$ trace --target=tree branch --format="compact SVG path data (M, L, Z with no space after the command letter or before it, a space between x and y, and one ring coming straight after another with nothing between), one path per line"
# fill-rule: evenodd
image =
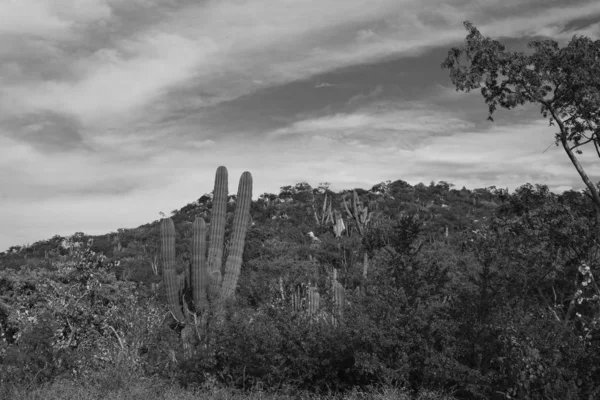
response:
M561 318L558 315L553 307L551 307L548 301L546 296L543 293L539 287L538 286L537 290L544 304L548 309L554 316L557 321L558 322L562 322Z
M114 328L110 325L108 325L108 326L114 334L118 340L121 350L124 350L124 345L123 341L120 336Z
M543 105L547 107L553 118L557 123L560 129L560 136L559 138L569 158L579 174L583 181L590 191L596 211L596 221L600 223L600 195L596 187L591 181L575 155L569 147L567 140L568 131L563 122L557 114L553 107L548 102L542 102Z
M589 143L589 142L595 140L593 139L589 139L583 142L581 142L571 147L570 150L572 150L576 148L586 144Z

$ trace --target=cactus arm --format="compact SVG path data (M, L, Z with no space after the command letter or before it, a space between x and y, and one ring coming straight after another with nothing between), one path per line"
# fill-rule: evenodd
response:
M253 181L250 172L246 171L242 175L239 182L236 209L234 215L231 247L227 259L221 294L223 298L229 298L234 294L240 272L245 241L246 234L248 227L248 222L252 192Z
M226 212L228 193L228 173L226 167L220 165L216 172L213 199L213 205L211 217L210 234L210 247L208 251L208 265L210 271L221 270L222 265L223 249L225 232Z
M185 320L180 303L180 289L179 278L175 270L175 230L173 222L170 218L166 218L161 221L160 229L161 233L161 254L163 266L163 278L170 310L174 317L179 323L183 323Z
M205 311L207 303L207 291L209 283L209 275L208 266L206 260L206 236L207 230L205 222L201 217L196 217L192 227L193 231L192 246L192 260L191 283L193 291L193 296L195 307L197 313Z

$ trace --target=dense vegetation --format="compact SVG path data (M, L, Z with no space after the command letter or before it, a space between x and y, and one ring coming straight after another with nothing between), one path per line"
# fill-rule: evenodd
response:
M600 272L598 234L592 200L580 192L551 193L546 186L524 185L512 193L494 188L459 191L446 182L412 186L401 180L376 185L369 190L355 189L361 201L374 214L361 232L345 210L341 199L353 197L351 192L332 193L325 184L315 189L304 183L281 188L280 194L264 194L251 204L251 218L235 300L228 302L224 321L215 326L211 348L185 360L176 325L168 310L160 262L159 221L96 237L77 232L69 238L56 237L27 246L14 246L0 256L0 397L63 398L146 398L156 393L165 398L190 396L199 391L216 396L223 391L275 392L275 397L343 393L350 398L398 398L410 394L424 398L473 398L592 399L600 397L600 289L595 280ZM177 231L177 269L189 265L192 220L200 215L210 222L213 195L207 194L171 214ZM301 311L288 300L309 283L318 287L322 300L319 316ZM337 314L332 305L331 276L335 268L346 293L343 315ZM325 196L344 219L346 230L336 238L332 221L322 217ZM237 200L231 195L226 214L232 216ZM232 220L228 216L225 235L226 247Z

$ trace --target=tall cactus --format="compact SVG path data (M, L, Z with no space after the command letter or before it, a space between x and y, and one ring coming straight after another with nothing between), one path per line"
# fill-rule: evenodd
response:
M338 281L337 276L337 269L333 269L332 290L332 296L334 305L338 310L341 315L343 312L343 308L345 304L345 291L343 285Z
M207 249L206 238L207 230L205 221L197 216L192 226L192 269L178 276L175 270L175 230L173 222L169 217L161 220L161 250L163 266L163 278L170 310L174 318L183 328L181 333L186 359L191 356L191 342L194 338L193 329L200 334L206 334L206 323L210 307L213 314L219 316L222 310L223 301L233 296L240 272L242 257L248 225L252 190L252 175L245 171L240 178L237 197L237 203L233 221L233 231L224 273L222 273L222 266L228 186L227 169L222 166L217 169L215 183L210 233L210 245L207 259ZM184 297L186 287L192 293L193 311L190 310Z
M237 283L239 277L246 235L249 225L252 190L252 178L250 172L244 172L241 177L239 183L236 210L233 220L233 228L230 247L225 267L225 273L222 285L222 297L229 298L234 294Z

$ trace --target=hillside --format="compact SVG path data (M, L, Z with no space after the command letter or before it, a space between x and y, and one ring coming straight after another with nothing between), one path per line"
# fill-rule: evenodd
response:
M402 214L416 214L423 223L423 239L431 242L443 235L447 226L450 234L458 234L476 229L489 218L493 217L495 209L501 204L506 191L499 190L494 187L471 190L464 188L460 190L454 189L451 183L441 182L427 186L423 184L413 186L401 180L378 183L368 190L359 188L355 189L361 199L377 215L373 220L393 219ZM314 221L314 211L321 212L325 192L328 196L329 202L333 201L333 209L343 211L341 198L349 195L352 191L345 191L334 193L324 187L314 189L305 183L282 187L279 194L265 193L252 203L251 215L257 230L274 226L273 219L283 223L280 229L287 225L299 228L306 234L310 231L327 232ZM94 242L92 249L109 257L124 256L129 251L135 252L145 248L149 251L157 248L159 219L135 228L122 228L117 231L100 235L87 235L82 232L74 233L75 237L82 242L92 238ZM69 252L60 244L68 238L57 235L51 238L33 243L27 246L14 245L0 254L0 268L8 268L12 265L18 266L48 257L67 254ZM207 193L197 200L171 212L171 216L178 228L193 221L196 216L202 216L209 221L211 206L211 193ZM228 212L233 210L235 195L231 195L231 202Z
M33 383L42 391L59 391L74 383L107 397L106 386L128 398L135 382L151 379L182 393L193 394L196 387L209 398L224 389L249 396L254 391L311 398L334 393L351 397L380 388L392 398L440 399L518 398L595 398L599 393L600 336L598 270L600 263L593 207L588 197L579 192L551 193L546 186L524 185L512 193L494 188L456 190L447 182L413 185L400 180L375 184L372 188L334 193L325 186L316 189L302 182L250 202L251 188L240 199L223 191L224 185L173 212L170 217L134 228L93 236L78 232L67 238L57 236L22 248L15 245L0 257L0 387L8 397L26 393ZM219 297L229 289L235 296Z

